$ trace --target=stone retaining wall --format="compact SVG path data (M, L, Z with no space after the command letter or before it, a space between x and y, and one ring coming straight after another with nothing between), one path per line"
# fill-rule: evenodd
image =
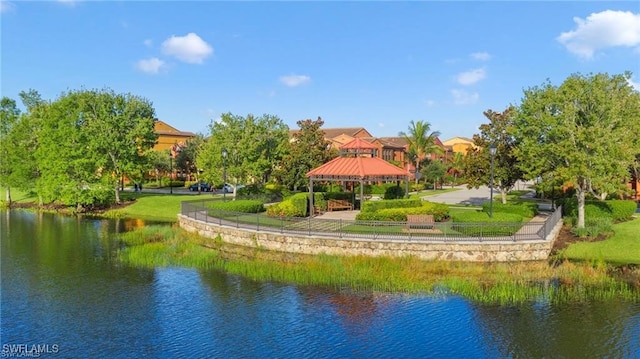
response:
M539 260L546 260L550 253L555 239L562 225L561 220L545 240L509 242L493 242L485 240L481 242L451 242L421 241L345 239L263 232L247 229L240 229L199 221L183 215L178 215L179 225L184 229L191 232L196 232L205 237L210 238L220 237L223 242L275 251L308 254L325 254L347 256L363 255L368 256L389 256L396 257L412 255L425 260L440 260L486 262L497 262Z

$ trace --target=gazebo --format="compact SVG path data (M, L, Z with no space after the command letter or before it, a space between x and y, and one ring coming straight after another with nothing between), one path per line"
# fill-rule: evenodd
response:
M407 171L392 164L376 156L377 147L370 143L359 138L356 138L340 147L340 156L308 172L306 175L309 179L310 183L309 187L311 204L310 211L312 216L314 213L314 206L313 185L314 181L348 181L360 183L360 208L362 208L364 196L364 182L373 181L391 182L404 180L406 185L406 189L405 193L408 193L408 185L409 175Z

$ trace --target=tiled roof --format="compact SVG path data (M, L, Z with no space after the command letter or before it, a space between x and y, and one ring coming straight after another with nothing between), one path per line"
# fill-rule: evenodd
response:
M356 133L362 130L365 130L364 127L346 127L344 128L321 128L320 130L324 132L325 136L325 138L331 139L339 136L343 134L345 134L353 137Z
M335 178L342 177L356 177L362 179L369 177L403 177L409 175L406 171L378 157L354 157L350 158L344 157L338 157L310 171L305 175L308 177L321 177L326 178L331 177Z

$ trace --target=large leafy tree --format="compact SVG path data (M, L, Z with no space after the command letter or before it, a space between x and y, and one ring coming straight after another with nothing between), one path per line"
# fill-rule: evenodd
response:
M638 137L640 130L640 95L630 84L631 73L612 75L600 73L593 75L573 74L557 87L547 82L540 86L526 89L514 125L514 133L520 143L515 153L520 160L520 166L530 178L547 175L574 186L578 202L578 229L585 226L584 210L585 196L589 192L599 197L619 190L629 178L629 169L637 153Z
M515 107L510 107L501 113L490 110L482 112L490 122L479 127L480 133L473 136L475 146L474 150L469 151L465 159L465 176L469 188L477 187L490 184L491 178L490 168L491 164L491 157L489 151L491 145L496 146L496 153L494 157L494 186L500 191L502 203L506 203L508 191L512 189L517 181L523 178L523 173L518 165L519 161L515 154L515 150L518 144L516 138L510 133L517 110Z
M330 142L325 139L324 133L321 128L324 122L319 116L316 121L309 119L297 121L299 127L298 131L294 133L291 139L288 143L288 152L283 159L279 172L279 176L282 183L288 187L294 189L308 185L308 180L306 173L336 157L337 153L331 149Z
M196 158L199 169L203 169L202 178L213 183L222 182L225 169L228 179L232 179L235 184L252 180L258 182L266 181L280 162L288 139L288 128L278 117L267 114L257 117L250 114L246 117L225 113L220 119L210 124L210 136L203 145ZM227 154L226 160L221 156L224 148Z
M153 147L158 137L154 130L154 109L148 100L129 94L117 94L110 90L81 90L64 93L47 107L41 116L41 126L38 137L37 159L42 175L38 182L38 191L49 200L60 200L65 203L78 205L93 204L96 200L107 201L103 188L113 190L116 204L120 202L119 193L119 181L123 175L137 173L145 166L144 154Z
M400 132L399 135L405 138L409 145L408 148L407 156L411 161L415 163L415 170L417 174L420 170L420 164L424 161L428 159L431 154L439 154L443 153L443 148L437 145L436 140L440 133L436 131L431 132L431 125L425 121L411 121L407 132ZM416 177L416 183L419 181Z

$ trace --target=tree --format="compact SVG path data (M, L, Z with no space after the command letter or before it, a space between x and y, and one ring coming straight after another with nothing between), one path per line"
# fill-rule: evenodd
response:
M14 145L10 139L10 135L19 120L20 113L15 101L7 97L3 97L0 101L0 185L6 186L6 200L8 205L11 205L11 179L12 169L14 166L13 160L18 160L13 156L11 156Z
M515 120L513 132L519 142L516 154L520 161L520 167L531 178L547 174L563 182L572 184L575 189L578 202L578 228L583 228L585 224L584 212L585 194L591 193L599 197L603 194L617 191L630 177L629 167L633 164L640 124L640 93L633 90L630 84L631 72L619 75L597 74L588 75L574 74L569 77L558 87L551 85L548 81L541 86L526 89Z
M446 166L442 162L438 160L434 160L429 162L426 166L422 168L421 172L425 179L429 180L429 181L433 182L434 190L437 189L437 185L438 181L442 182L442 180L446 172Z
M465 159L465 176L469 188L477 188L481 185L490 185L490 169L491 157L489 153L489 148L492 144L496 146L496 153L494 157L494 186L498 188L501 195L502 204L507 202L507 193L513 188L517 181L523 178L523 173L518 166L519 162L515 154L517 142L514 136L510 132L517 109L509 106L502 114L489 109L483 113L491 123L480 125L480 134L475 134L473 138L475 149L469 152Z
M268 180L270 175L281 161L288 138L288 128L280 119L275 116L265 114L257 118L250 114L245 117L224 113L218 121L213 121L210 125L210 136L203 146L197 157L198 166L203 170L203 178L213 183L223 181L224 170L236 185L249 180L260 182ZM222 152L225 148L227 152L227 158L223 159Z
M443 149L436 144L436 139L440 134L437 130L430 133L430 125L428 122L422 121L415 122L411 120L408 133L400 132L399 135L405 138L409 145L407 156L411 161L415 162L415 170L418 174L421 162L427 159L430 154L439 154L443 153ZM419 181L416 177L416 183Z
M196 136L188 140L177 154L175 158L175 168L186 173L189 175L196 173L196 177L199 172L199 168L197 164L197 156L201 149L204 143L204 136L201 134L197 134Z
M459 152L455 152L450 162L449 167L447 171L448 175L453 176L452 187L457 184L457 180L460 176L464 175L465 155Z
M324 134L321 128L324 122L319 116L315 121L308 119L298 121L299 130L293 134L291 141L288 142L288 152L283 158L279 173L279 177L284 185L293 190L303 186L307 186L309 182L306 173L336 157L338 155L331 148L330 142L325 139Z

